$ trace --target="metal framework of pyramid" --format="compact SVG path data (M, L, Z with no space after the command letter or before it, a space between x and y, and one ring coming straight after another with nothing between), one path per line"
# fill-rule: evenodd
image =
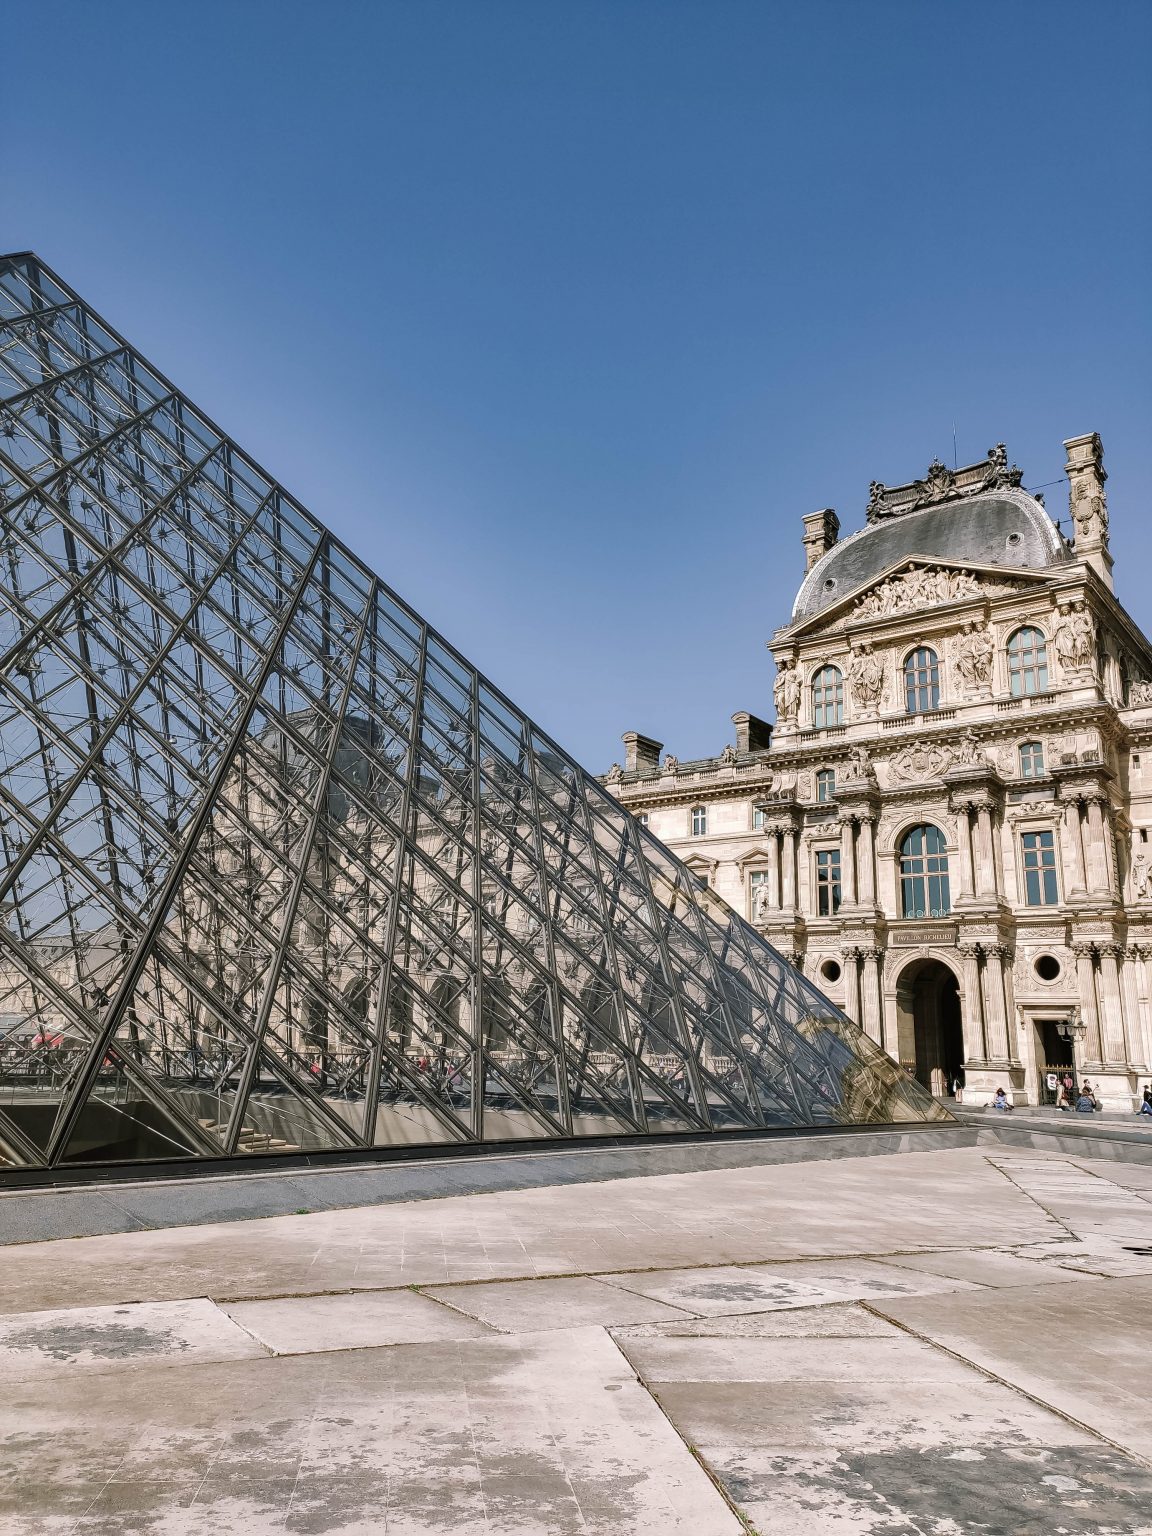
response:
M31 254L0 259L0 1158L11 1169L537 1140L927 1120L946 1113L568 757Z

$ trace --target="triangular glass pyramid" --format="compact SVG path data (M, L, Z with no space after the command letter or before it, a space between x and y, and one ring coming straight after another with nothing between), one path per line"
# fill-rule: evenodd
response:
M0 1163L25 1167L264 1155L947 1118L944 1112L456 652L31 254L0 259Z

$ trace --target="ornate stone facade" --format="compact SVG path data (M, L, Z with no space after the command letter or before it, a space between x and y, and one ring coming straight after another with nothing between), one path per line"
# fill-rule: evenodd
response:
M1106 1108L1132 1109L1152 1068L1152 646L1113 594L1101 440L1090 434L1067 442L1071 542L1065 539L998 444L984 462L954 471L933 463L924 479L889 488L873 482L863 529L838 542L839 520L830 508L804 518L805 573L792 620L773 634L775 727L744 712L735 716L736 740L712 759L659 762L663 745L630 733L626 766L608 776L614 794L913 1072L940 1094L961 1083L970 1102L982 1103L1002 1084L1019 1103L1045 1100L1050 1074L1068 1067L1097 1086Z

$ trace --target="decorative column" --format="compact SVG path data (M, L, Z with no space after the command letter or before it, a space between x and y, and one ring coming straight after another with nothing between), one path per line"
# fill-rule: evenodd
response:
M841 857L841 906L855 906L857 902L856 860L853 817L847 815L841 815L840 822Z
M987 801L979 801L976 808L976 857L975 880L977 897L995 899L997 895L997 874L992 823L992 805Z
M862 1011L862 1026L869 1037L879 1045L883 1045L882 1009L880 963L884 952L876 948L864 948L862 952L863 966L862 988L863 992Z
M1102 791L1086 795L1087 809L1085 833L1088 892L1104 894L1114 898L1117 894L1115 879L1115 851L1110 846L1112 835L1109 799Z
M972 834L969 803L965 802L955 806L960 882L959 899L971 901L975 897L972 845Z
M851 947L841 951L844 966L846 1006L845 1010L854 1022L862 1025L861 995L859 961L861 952L859 948Z
M1067 862L1069 895L1085 895L1086 891L1083 847L1081 833L1079 800L1069 799L1063 805L1063 832L1062 843Z
M781 903L780 876L780 842L777 830L773 828L768 831L767 846L767 876L768 906L775 910L779 910Z
M1103 1051L1100 1060L1108 1065L1124 1067L1125 1062L1125 1036L1118 961L1121 949L1117 943L1108 942L1098 946L1099 962L1099 991L1100 1029Z
M983 972L985 1011L987 1030L988 1060L1000 1062L1007 1061L1011 1056L1008 1039L1003 970L1005 947L999 944L983 945Z
M965 1043L966 1062L986 1061L989 1054L981 984L980 947L975 944L960 944L957 949L962 961L963 973L961 992L962 996L962 1025Z
M1089 943L1079 943L1072 946L1076 962L1077 978L1077 989L1082 1019L1085 1026L1084 1054L1086 1062L1097 1063L1103 1062L1103 1054L1097 996L1093 946Z
M875 839L874 834L875 816L871 813L862 813L859 818L859 834L857 848L858 901L864 906L874 906L876 901Z
M796 849L797 833L792 827L784 829L782 841L782 905L785 910L790 911L794 910L796 905Z

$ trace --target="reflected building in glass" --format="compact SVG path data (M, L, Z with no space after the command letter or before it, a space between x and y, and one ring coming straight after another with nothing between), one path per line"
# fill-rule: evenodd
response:
M946 1112L677 859L32 255L0 259L0 796L0 1160L10 1169L385 1149L930 1120Z

